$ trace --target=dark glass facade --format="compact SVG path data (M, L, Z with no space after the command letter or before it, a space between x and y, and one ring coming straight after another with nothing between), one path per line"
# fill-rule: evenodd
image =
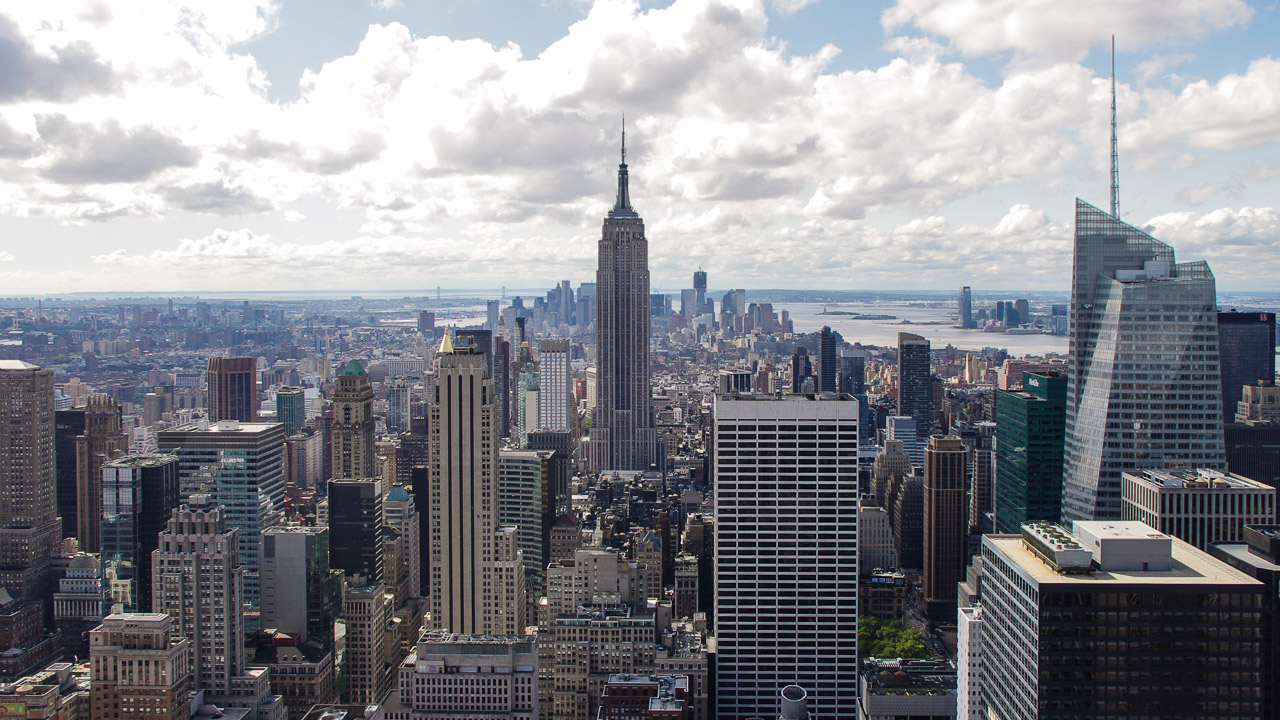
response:
M1274 313L1242 312L1218 312L1218 325L1224 422L1234 422L1238 403L1241 399L1243 386L1273 381L1275 377L1276 322Z
M996 493L995 516L996 533L1018 533L1022 523L1032 520L1058 521L1061 513L1066 402L1066 378L1055 373L1043 374L1024 372L1022 391L997 391L995 401L996 433Z

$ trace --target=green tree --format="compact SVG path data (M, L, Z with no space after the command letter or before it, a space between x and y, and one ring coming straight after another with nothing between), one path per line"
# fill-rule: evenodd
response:
M928 658L930 654L923 635L916 629L896 621L883 621L868 616L859 618L859 654L863 657L892 658Z

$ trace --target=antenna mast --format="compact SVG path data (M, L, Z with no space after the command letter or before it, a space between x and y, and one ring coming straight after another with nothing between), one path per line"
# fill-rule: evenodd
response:
M1118 220L1120 215L1119 206L1119 183L1118 160L1117 129L1116 89L1115 80L1115 37L1113 33L1112 40L1111 77L1111 214Z

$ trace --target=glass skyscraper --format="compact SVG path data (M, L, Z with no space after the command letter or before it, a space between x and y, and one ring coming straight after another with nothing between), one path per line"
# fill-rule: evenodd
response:
M1206 262L1176 263L1174 248L1082 201L1077 199L1066 418L1063 519L1119 519L1121 475L1124 471L1150 467L1179 466L1225 469L1215 279Z

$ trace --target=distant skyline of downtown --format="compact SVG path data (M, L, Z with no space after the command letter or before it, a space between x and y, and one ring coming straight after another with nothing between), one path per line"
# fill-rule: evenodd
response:
M358 294L377 288L496 288L512 277L528 288L593 281L601 218L612 202L622 113L626 114L633 203L647 221L653 289L683 289L700 266L715 287L953 293L963 284L985 292L1070 291L1073 198L1108 205L1109 35L1117 35L1121 218L1177 248L1180 258L1208 261L1222 293L1280 292L1280 64L1272 44L1280 29L1276 6L1249 2L1077 3L1065 18L1058 3L1042 2L735 0L495 2L239 2L122 6L88 2L0 9L0 51L18 71L0 90L0 235L0 296L270 292Z

